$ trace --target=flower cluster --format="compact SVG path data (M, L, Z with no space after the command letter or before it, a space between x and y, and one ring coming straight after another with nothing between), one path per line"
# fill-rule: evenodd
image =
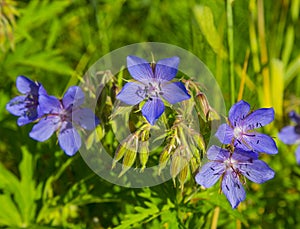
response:
M163 100L167 100L170 104L174 104L190 98L190 97L184 85L180 82L170 82L176 76L180 59L177 57L173 57L160 60L155 64L152 64L141 58L134 56L127 56L127 68L132 77L137 81L126 83L121 91L116 98L128 105L134 105L138 104L144 100L146 101L142 108L142 113L143 115L151 125L154 125L157 119L161 116L165 109Z
M250 112L250 105L246 102L242 100L232 106L229 112L228 124L221 124L216 133L216 137L228 147L222 148L212 145L207 152L207 157L211 161L204 165L196 176L196 182L201 185L207 188L213 186L221 177L222 181L221 188L233 208L237 207L239 203L245 199L246 195L245 191L242 185L245 181L244 176L255 183L262 183L273 178L275 174L273 170L264 162L258 159L259 153L277 154L278 150L274 140L268 136L252 130L266 125L273 121L274 117L274 112L273 108L263 108Z
M290 119L297 124L292 126L287 126L282 129L278 135L280 140L286 144L290 145L295 144L299 144L300 142L300 117L295 111L291 111L289 114ZM300 145L299 145L296 150L296 160L299 165L300 163Z
M64 150L67 155L71 156L75 154L81 146L81 139L79 134L75 127L80 127L87 130L92 130L99 124L99 120L90 109L80 107L84 101L84 95L82 91L79 87L75 86L70 87L65 94L62 99L57 99L56 97L48 95L44 88L40 83L34 82L23 76L18 76L16 83L17 89L25 95L15 97L9 102L6 107L9 112L14 115L19 116L18 123L19 126L27 124L34 121L39 121L34 126L30 133L30 137L38 141L44 141L50 138L52 134L56 131L58 132L58 140L60 147Z

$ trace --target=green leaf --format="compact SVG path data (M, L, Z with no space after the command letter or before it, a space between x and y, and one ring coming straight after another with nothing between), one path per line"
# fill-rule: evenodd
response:
M220 57L225 58L227 58L227 54L225 49L223 46L221 36L220 38L219 33L215 27L213 14L210 8L206 6L198 5L194 8L194 14L197 22L202 32L208 43L216 54L220 55Z

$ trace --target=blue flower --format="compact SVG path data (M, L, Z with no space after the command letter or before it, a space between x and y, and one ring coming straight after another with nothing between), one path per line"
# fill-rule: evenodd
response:
M287 126L282 129L278 135L279 139L286 144L292 145L293 144L299 144L300 142L300 117L295 111L291 111L289 114L290 119L297 124L294 126ZM299 145L296 150L296 160L299 165L300 163L300 145Z
M143 115L151 125L154 125L157 119L161 116L165 109L163 98L171 104L174 104L190 98L190 97L184 85L180 82L170 82L177 74L178 65L180 60L179 57L173 57L160 60L154 65L141 58L134 56L127 56L127 64L128 70L131 75L136 81L126 83L121 91L117 96L117 99L129 105L134 105L138 104L144 100L146 101L142 108L142 113Z
M216 133L216 137L224 144L229 144L233 143L235 147L241 148L245 150L251 150L257 152L257 153L262 152L269 154L276 154L278 150L275 142L270 136L253 131L254 129L259 128L268 124L274 120L274 108L264 108L260 109L250 112L250 105L242 100L232 106L229 112L228 124L221 124Z
M19 76L16 81L16 86L20 93L24 94L14 98L6 105L6 109L12 114L16 116L20 116L18 119L17 124L20 126L27 124L34 121L39 118L43 115L43 111L41 109L39 105L38 98L39 100L39 95L43 94L47 94L44 88L40 83L32 81L24 76Z
M239 203L245 199L246 195L245 191L242 184L245 182L244 176L255 183L262 183L273 178L275 174L273 170L264 162L257 159L257 153L250 151L245 151L239 148L235 148L233 153L227 150L228 149L223 149L217 146L212 146L208 149L207 156L211 161L203 165L200 171L196 176L196 182L206 188L213 186L221 177L223 182L221 183L222 191L225 195L233 208L237 207Z
M57 99L56 97L47 95L40 95L39 99L39 103L42 109L46 115L35 125L30 133L30 137L38 141L44 141L51 137L51 136L55 131L59 130L58 136L58 140L60 147L64 150L67 155L71 156L75 154L81 146L81 139L79 134L74 125L79 126L85 129L90 130L94 129L99 122L97 118L91 110L87 108L81 108L80 106L84 101L84 94L80 88L75 86L69 88L61 100Z

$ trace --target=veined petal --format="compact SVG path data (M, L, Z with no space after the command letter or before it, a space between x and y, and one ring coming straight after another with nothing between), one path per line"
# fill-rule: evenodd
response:
M209 160L225 161L225 160L229 158L230 154L228 150L221 148L218 146L212 145L207 151L207 156Z
M61 128L60 133L58 137L60 147L62 148L67 155L72 156L76 153L81 146L81 139L79 134L75 128L73 127L71 123L68 123L65 125L66 126Z
M25 115L26 108L25 106L25 102L26 96L18 96L9 101L6 106L7 111L8 111L12 114L16 116L20 116Z
M243 121L243 126L245 126L245 130L249 130L257 128L264 126L268 124L274 120L274 109L272 108L263 108L256 110L249 114Z
M32 92L36 92L35 94L37 93L38 89L38 84L37 84L33 81L24 76L18 76L16 80L16 86L20 93L25 94Z
M295 153L297 163L300 164L300 146L298 146Z
M116 98L121 101L129 105L135 105L139 103L143 100L145 99L146 94L145 90L145 86L143 84L135 82L129 82L125 84L121 91L122 92L119 92Z
M48 139L53 133L55 131L59 128L60 122L60 118L57 116L49 116L42 119L36 124L33 127L30 133L29 134L30 137L38 141L42 142Z
M226 144L230 144L233 138L234 138L234 134L233 130L229 125L225 124L221 124L218 129L215 135L219 140L221 143Z
M246 102L242 100L232 106L229 111L229 116L228 118L231 124L231 125L235 127L239 122L245 118L250 111L250 105Z
M157 119L161 116L165 109L164 105L161 99L156 97L150 99L146 102L142 108L142 113L143 115L151 125L154 125Z
M71 106L77 107L83 104L84 100L84 94L81 88L77 86L72 86L67 90L62 99L62 103L64 107L64 109L68 109Z
M146 82L150 80L150 81L154 79L153 71L151 67L149 62L144 59L134 56L127 56L127 67L130 74L135 80L142 82Z
M246 195L245 191L240 181L239 182L239 178L230 171L226 171L222 181L222 190L225 195L230 203L232 207L232 208L236 208L240 202L241 202L245 199Z
M248 135L249 136L243 135L243 139L246 143L247 146L250 146L250 150L253 150L257 152L261 153L261 152L269 154L276 154L278 151L278 149L274 140L269 136L264 134L253 132Z
M208 188L214 185L225 171L225 167L223 163L213 162L209 162L204 165L203 166L198 173L195 178L197 183L207 188Z
M234 153L233 153L231 158L242 163L250 162L254 160L257 160L258 158L258 154L255 152L251 151L250 152L248 148L248 151L247 151L241 148L235 148Z
M17 121L17 125L20 126L22 126L30 123L36 120L35 119L30 118L27 116L20 116Z
M240 172L250 180L256 183L263 183L273 178L275 174L275 172L264 162L260 160L253 160L253 162L252 163L248 162L242 163L239 164L239 168Z
M85 129L89 130L93 130L99 123L99 120L92 111L91 109L87 108L83 108L75 110L72 113L72 121L79 125Z
M178 70L178 66L180 61L179 57L175 56L173 57L159 60L156 64L155 67L155 78L162 80L170 81L171 80L176 76Z
M300 134L297 134L295 130L295 126L287 126L282 129L281 130L278 134L279 139L286 144L294 144L300 141Z
M61 111L62 107L61 103L56 97L42 94L42 95L39 96L39 113L50 114L48 113L57 114Z
M179 82L176 82L172 83L162 84L162 93L163 98L167 100L169 103L174 104L181 101L189 99L191 97L188 93L183 83Z

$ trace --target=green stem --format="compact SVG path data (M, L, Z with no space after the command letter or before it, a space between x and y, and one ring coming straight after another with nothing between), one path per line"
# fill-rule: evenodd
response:
M227 0L227 36L229 51L229 55L230 73L230 90L231 100L231 104L232 106L235 102L235 88L234 69L234 50L233 31L233 24L232 5L233 0Z

